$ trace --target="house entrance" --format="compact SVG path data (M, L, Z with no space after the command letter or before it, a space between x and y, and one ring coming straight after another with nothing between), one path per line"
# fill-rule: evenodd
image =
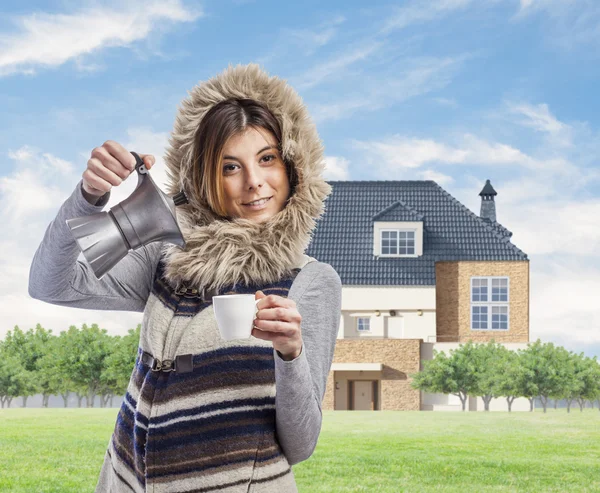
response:
M348 410L379 410L378 395L378 380L348 380Z

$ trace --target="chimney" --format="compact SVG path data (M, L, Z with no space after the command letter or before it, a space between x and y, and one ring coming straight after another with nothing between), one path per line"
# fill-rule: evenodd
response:
M487 179L485 185L482 190L479 194L482 197L481 206L480 218L493 222L496 222L496 211L494 197L497 193L492 186L489 179Z

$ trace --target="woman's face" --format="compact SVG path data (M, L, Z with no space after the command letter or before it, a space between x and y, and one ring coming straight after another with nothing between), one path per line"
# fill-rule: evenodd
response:
M266 129L250 127L241 133L233 136L225 143L221 165L224 187L226 212L229 218L243 218L258 222L266 221L284 208L290 192L290 188L285 165L277 148L276 138ZM267 202L256 206L245 205L262 198L268 198Z

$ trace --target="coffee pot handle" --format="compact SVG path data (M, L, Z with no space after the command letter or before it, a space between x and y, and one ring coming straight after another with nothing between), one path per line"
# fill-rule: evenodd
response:
M135 169L138 173L139 174L147 174L148 170L145 166L144 162L143 161L137 153L133 151L129 152L135 157L136 161Z
M137 153L133 151L130 151L136 160L136 164L135 169L138 173L138 182L136 188L137 190L144 180L144 177L147 176L153 184L151 177L150 179L149 171L146 167L143 161ZM182 189L180 192L171 197L173 201L175 206L185 205L189 203L188 197ZM155 184L155 188L157 188Z

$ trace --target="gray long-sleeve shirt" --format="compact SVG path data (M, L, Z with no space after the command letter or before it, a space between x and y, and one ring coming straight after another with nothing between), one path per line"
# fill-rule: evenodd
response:
M292 465L309 458L316 446L322 423L321 405L333 357L340 320L341 302L341 281L336 271L328 263L310 262L302 269L295 279L288 294L288 298L294 300L302 318L301 327L303 344L301 354L291 361L284 361L274 349L276 388L276 428L279 441L288 461ZM49 225L32 261L29 278L29 294L34 298L53 304L78 308L143 312L153 284L155 271L160 257L161 243L152 243L130 252L99 281L87 263L77 260L80 251L66 223L67 219L100 212L109 200L110 191L93 205L84 197L81 180L71 195L61 206L55 218Z

